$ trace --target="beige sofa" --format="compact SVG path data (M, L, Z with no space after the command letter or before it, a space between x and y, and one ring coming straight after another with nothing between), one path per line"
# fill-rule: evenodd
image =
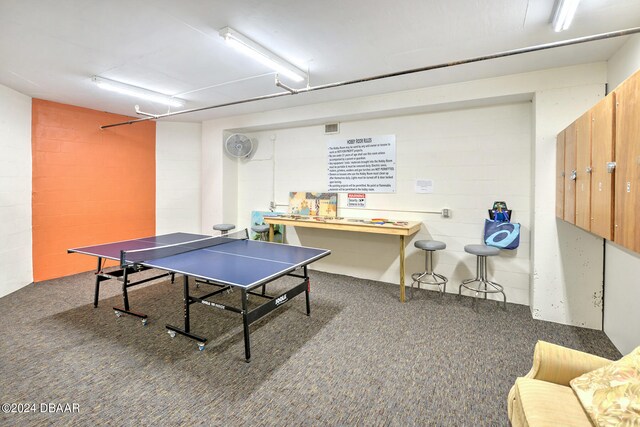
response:
M591 421L569 383L573 379L593 370L612 363L610 360L579 351L552 344L539 340L535 347L533 359L533 368L523 377L518 378L508 394L508 413L509 419L514 427L525 426L592 426Z

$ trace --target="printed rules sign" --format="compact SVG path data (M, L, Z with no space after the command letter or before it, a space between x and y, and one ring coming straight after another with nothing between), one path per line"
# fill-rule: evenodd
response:
M384 135L382 136L342 139L338 139L327 141L328 170L328 192L389 193L396 193L396 140L395 135Z

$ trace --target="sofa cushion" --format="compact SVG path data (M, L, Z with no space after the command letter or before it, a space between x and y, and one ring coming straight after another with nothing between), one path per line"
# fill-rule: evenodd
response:
M514 426L527 425L532 427L541 426L591 426L589 419L572 389L569 387L530 378L518 378L515 383L515 394L512 423Z
M615 362L582 375L572 380L570 384L593 422L597 426L622 425L640 425L640 346L626 356Z

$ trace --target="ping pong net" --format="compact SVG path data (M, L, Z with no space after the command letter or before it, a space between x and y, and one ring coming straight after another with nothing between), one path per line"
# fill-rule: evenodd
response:
M184 253L216 246L238 240L244 240L248 239L248 231L246 229L219 236L202 238L186 242L177 243L163 246L125 251L121 251L120 256L120 262L122 268L128 265L140 263L156 259L163 258Z

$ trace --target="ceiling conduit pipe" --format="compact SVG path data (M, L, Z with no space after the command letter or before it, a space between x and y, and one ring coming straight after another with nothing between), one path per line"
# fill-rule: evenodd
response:
M427 71L500 58L528 53L590 42L597 41L640 33L640 27L634 27L628 29L598 34L522 48L514 49L487 55L464 59L455 61L395 72L345 81L332 83L299 89L293 89L283 84L276 78L276 85L285 89L286 91L221 104L178 111L101 126L100 129L104 129L146 121L160 119L168 117L236 105L303 93L378 80Z

